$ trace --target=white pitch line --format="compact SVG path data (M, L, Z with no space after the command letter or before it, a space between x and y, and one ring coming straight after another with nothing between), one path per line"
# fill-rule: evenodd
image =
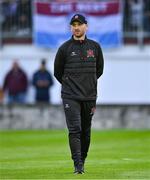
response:
M129 161L133 160L130 158L122 158L122 160Z

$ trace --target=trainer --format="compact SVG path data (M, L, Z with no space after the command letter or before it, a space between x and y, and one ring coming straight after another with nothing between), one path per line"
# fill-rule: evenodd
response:
M102 51L100 45L96 42L86 37L86 32L88 28L87 21L83 15L79 14L75 14L72 18L70 22L72 34L73 34L70 40L67 41L60 46L56 55L54 65L54 75L59 82L60 82L62 86L61 95L63 102L67 125L69 133L69 142L72 158L74 162L74 174L84 174L84 165L87 155L90 143L91 129L91 123L92 117L95 111L96 106L97 90L97 80L103 73L103 68L104 64Z

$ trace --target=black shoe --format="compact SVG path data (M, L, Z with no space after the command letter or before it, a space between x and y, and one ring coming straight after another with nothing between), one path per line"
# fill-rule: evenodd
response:
M75 167L74 174L84 174L84 168L82 163L80 163L76 166Z

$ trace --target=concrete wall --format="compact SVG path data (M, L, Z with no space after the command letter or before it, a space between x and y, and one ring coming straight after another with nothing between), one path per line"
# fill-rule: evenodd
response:
M58 128L56 129L66 128L66 124L63 109L64 108L60 105L45 106L35 105L18 105L12 106L4 105L0 105L0 129L49 129ZM148 105L97 105L97 109L93 119L92 127L95 129L114 128L145 128L150 129L150 106Z

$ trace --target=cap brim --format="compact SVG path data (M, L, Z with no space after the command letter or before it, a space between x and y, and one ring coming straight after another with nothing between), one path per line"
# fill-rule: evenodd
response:
M78 23L84 24L84 22L79 20L80 19L74 19L76 20L72 20L70 23L71 26L74 22L80 22Z

